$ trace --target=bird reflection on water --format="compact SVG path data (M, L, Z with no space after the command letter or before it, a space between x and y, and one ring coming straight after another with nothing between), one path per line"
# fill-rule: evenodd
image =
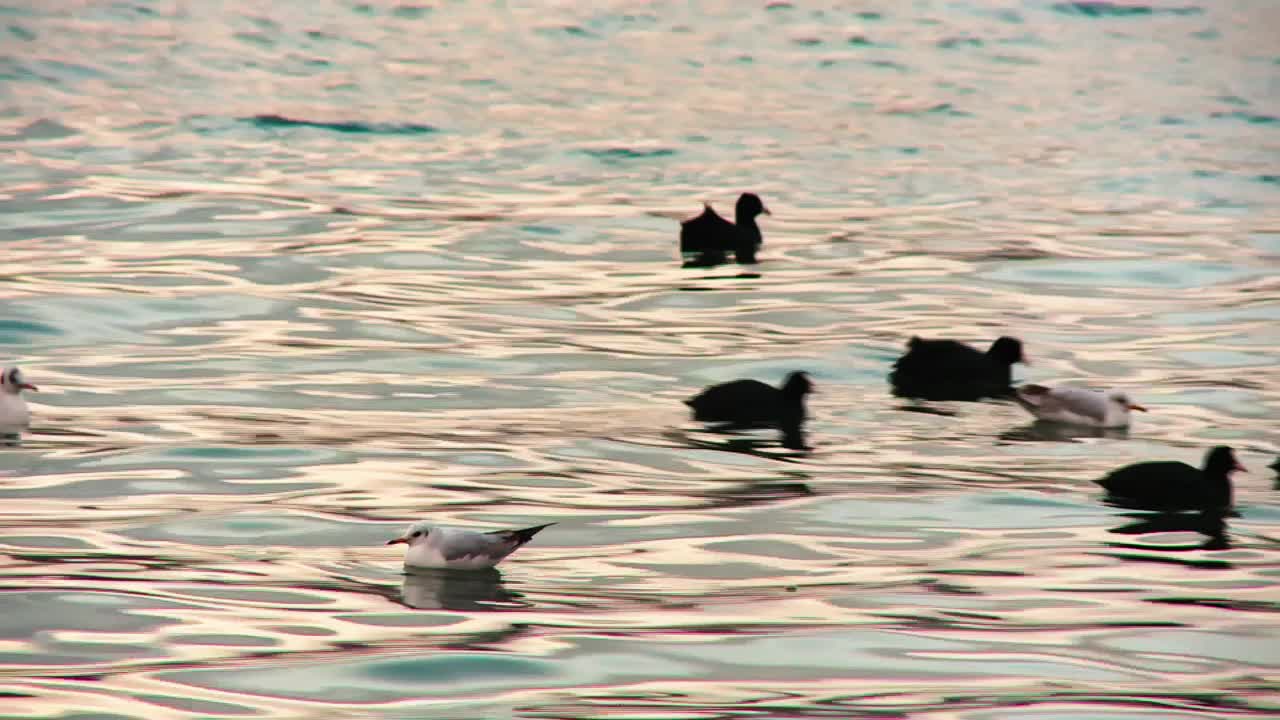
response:
M1109 530L1112 534L1141 535L1159 533L1188 532L1201 534L1205 539L1198 545L1185 544L1179 545L1120 545L1125 548L1177 552L1192 550L1223 550L1231 548L1226 518L1229 514L1219 510L1212 510L1195 513L1181 512L1139 512L1126 514L1133 522Z
M1010 442L1074 442L1078 440L1099 438L1114 439L1127 439L1129 434L1128 427L1106 428L1067 424L1037 420L1029 424L1003 432L999 436L1000 440Z
M496 611L527 608L531 605L523 599L523 595L507 588L500 571L492 568L481 570L419 569L405 574L400 598L405 606L417 609L440 609L460 611Z
M682 445L697 449L731 452L777 461L792 462L807 456L812 449L807 443L805 434L802 428L781 428L778 441L761 437L742 435L741 432L758 429L732 425L722 425L703 428L699 434L709 434L717 437L710 439L701 439L685 432L666 432L667 437Z

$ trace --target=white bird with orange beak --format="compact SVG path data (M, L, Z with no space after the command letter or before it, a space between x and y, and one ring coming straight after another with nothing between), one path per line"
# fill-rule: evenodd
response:
M404 561L406 568L442 568L475 569L490 568L527 543L541 530L556 523L551 523L523 529L482 532L455 528L433 527L425 521L412 524L403 536L389 540L386 544L406 544L408 548Z
M24 429L29 425L30 415L27 405L21 394L23 390L38 391L37 387L27 382L19 368L11 367L0 372L0 431L10 431Z
M1070 386L1049 387L1035 384L1026 384L1017 389L1015 398L1022 407L1034 415L1039 420L1102 428L1112 428L1127 427L1130 423L1130 412L1135 410L1146 412L1146 408L1132 402L1125 392L1117 390L1100 391Z

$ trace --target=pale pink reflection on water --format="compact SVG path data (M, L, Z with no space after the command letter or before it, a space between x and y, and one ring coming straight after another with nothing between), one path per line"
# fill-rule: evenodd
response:
M866 718L1267 718L1277 713L1276 485L1280 223L1277 213L1274 11L1255 3L790 4L180 3L15 5L6 16L0 147L0 362L20 364L34 384L32 431L0 450L0 717ZM1020 378L1124 387L1152 410L1127 432L1044 428L1011 403L914 405L889 397L883 375L911 334L986 342L1002 333L1021 336L1033 361ZM1199 460L1214 444L1232 444L1250 473L1236 476L1237 515L1220 527L1196 517L1153 518L1103 505L1091 480L1137 459ZM721 433L691 424L681 400L713 382L748 376L775 383L797 368L814 376L808 453L781 447L775 432ZM399 550L382 544L419 518L486 529L557 521L493 574L401 573ZM708 200L727 213L739 191L758 191L770 208L760 266L685 270L675 256L678 222Z

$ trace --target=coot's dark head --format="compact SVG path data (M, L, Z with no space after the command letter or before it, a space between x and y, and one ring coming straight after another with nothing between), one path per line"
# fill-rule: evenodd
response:
M1206 476L1228 478L1232 472L1245 471L1245 468L1238 463L1231 448L1227 446L1218 446L1211 449L1207 454L1205 459L1204 472Z
M735 216L738 218L753 218L761 214L771 214L769 210L765 207L759 197L753 193L744 193L738 198L735 209Z
M1002 363L1007 364L1021 363L1030 364L1024 355L1021 341L1015 338L1007 336L1002 336L995 341L987 352L988 356Z
M787 377L782 389L785 394L795 396L802 396L811 392L813 387L811 381L806 373L801 371L791 372Z

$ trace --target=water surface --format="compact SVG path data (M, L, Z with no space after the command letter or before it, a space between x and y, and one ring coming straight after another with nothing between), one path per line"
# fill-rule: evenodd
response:
M119 718L888 718L1015 720L1270 717L1280 712L1279 506L1269 465L1280 448L1280 216L1277 9L1267 2L1094 2L634 3L138 2L0 7L0 362L18 362L34 384L32 431L0 452L0 717ZM914 407L888 396L884 374L911 334L986 342L1003 333L1022 337L1033 363L1020 378L1124 387L1150 409L1128 432L1086 433L1034 426L1018 407L997 402ZM1216 539L1194 518L1156 520L1102 504L1092 480L1128 461L1199 458L1217 443L1232 444L1251 473L1237 476L1238 513ZM775 433L722 434L691 424L681 400L708 384L744 376L775 382L797 368L814 376L808 453L781 448ZM420 517L479 529L558 522L493 574L401 574L400 553L381 544ZM757 191L769 207L761 265L682 271L675 256L678 222L709 200L726 211L740 190Z

